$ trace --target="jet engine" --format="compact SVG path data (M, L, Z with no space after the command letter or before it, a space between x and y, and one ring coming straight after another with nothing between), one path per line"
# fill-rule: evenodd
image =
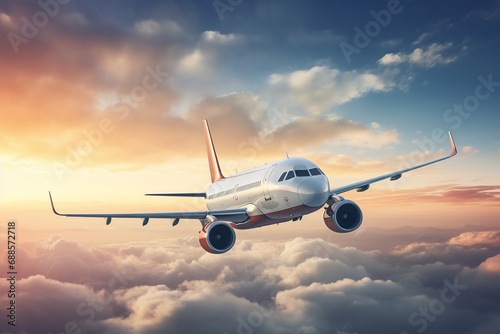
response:
M224 221L215 221L205 225L199 234L199 240L200 244L206 251L211 253L218 254L224 253L231 249L235 243L236 235L233 229L228 222Z
M323 215L324 221L327 227L331 230L338 233L346 233L351 232L355 230L361 225L363 217L362 212L360 208L354 201L346 200L339 196L340 197L334 198L335 202L327 207Z

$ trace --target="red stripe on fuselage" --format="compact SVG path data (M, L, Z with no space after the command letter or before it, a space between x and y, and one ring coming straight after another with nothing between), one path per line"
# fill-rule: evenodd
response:
M230 223L233 228L238 229L250 229L269 225L286 222L298 217L303 216L316 211L322 207L312 207L304 205L299 205L299 206L288 208L284 210L274 212L267 215L265 214L251 216L249 220L244 223L237 224L233 223ZM274 215L284 217L278 219L269 217L268 215Z

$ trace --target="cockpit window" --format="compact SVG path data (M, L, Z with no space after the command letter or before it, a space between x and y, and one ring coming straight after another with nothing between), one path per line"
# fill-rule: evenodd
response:
M303 170L295 170L295 173L297 177L305 177L310 176L310 175L307 169Z
M287 173L288 172L283 172L280 177L278 181L279 182L283 181Z
M289 171L287 175L285 180L288 180L294 177L295 177L294 171Z
M310 172L312 176L320 175L321 173L318 168L311 168L313 169L309 169L309 173Z

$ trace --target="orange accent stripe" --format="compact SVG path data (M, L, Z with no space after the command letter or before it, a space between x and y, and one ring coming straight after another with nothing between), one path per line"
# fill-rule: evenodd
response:
M322 207L311 207L304 205L300 205L295 207L289 208L272 213L273 214L277 214L288 215L290 216L285 218L279 219L271 218L263 214L252 216L250 218L246 223L237 224L230 222L230 225L234 228L239 230L256 228L279 223L283 223L291 221L294 217L304 216L320 209Z
M221 171L217 156L213 142L208 123L206 119L204 120L205 130L205 135L206 145L208 160L212 183L224 179L224 177Z

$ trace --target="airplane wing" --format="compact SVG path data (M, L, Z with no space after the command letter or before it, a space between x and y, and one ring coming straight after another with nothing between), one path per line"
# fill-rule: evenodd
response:
M372 183L378 182L382 180L389 179L392 181L398 180L402 175L403 173L417 169L451 158L457 154L457 149L451 133L452 132L448 132L451 148L450 154L446 156L432 161L408 168L393 172L369 179L344 186L333 189L330 192L330 196L332 196L355 189L359 192L365 191L369 188Z
M145 194L145 196L161 196L180 197L201 197L206 198L206 193L202 192L204 193L196 192L198 193L153 193Z
M49 195L53 211L56 215L68 217L83 217L106 218L106 224L109 225L112 218L139 218L143 219L143 225L148 224L150 218L167 218L174 219L174 227L179 221L179 219L203 219L210 215L215 217L219 220L226 220L238 224L250 219L245 208L219 210L203 211L177 212L163 212L141 213L64 213L59 213L55 208L50 191Z

